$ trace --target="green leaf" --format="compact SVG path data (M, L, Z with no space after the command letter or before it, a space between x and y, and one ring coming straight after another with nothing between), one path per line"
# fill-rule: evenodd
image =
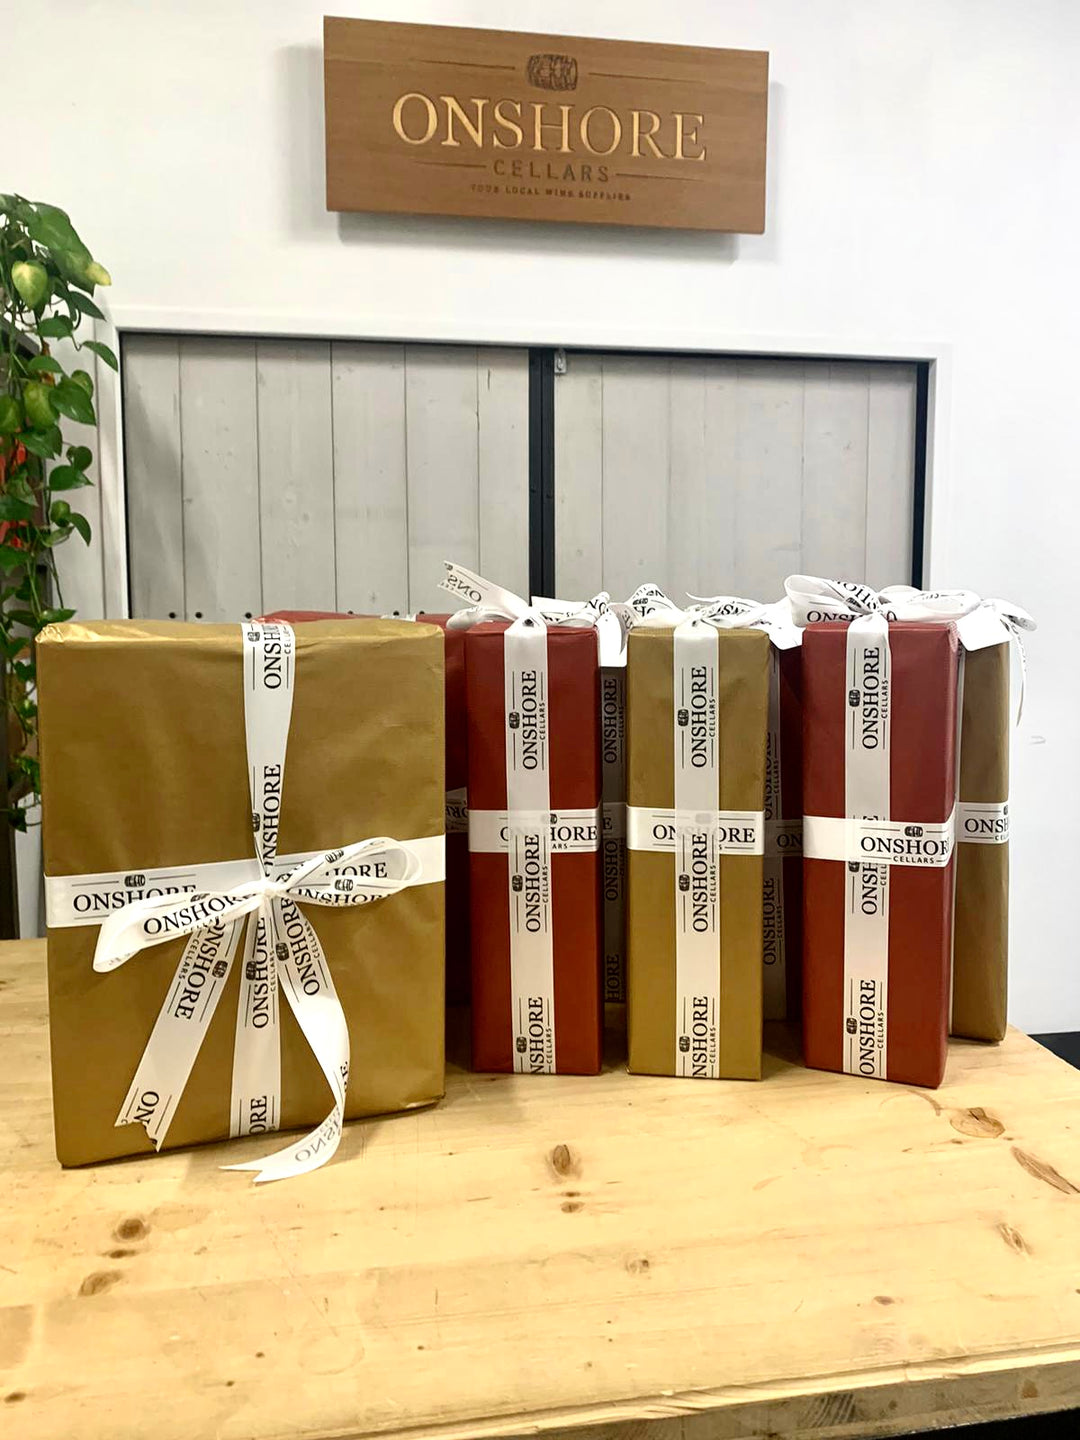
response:
M83 389L88 396L92 398L94 391L94 387L92 378L86 370L79 369L72 371L69 379Z
M32 612L21 609L15 609L7 612L6 618L16 624L35 630L39 627L38 617Z
M11 546L4 544L0 544L0 569L11 570L25 565L28 557L25 551L18 550Z
M32 520L36 512L36 507L16 498L10 494L0 494L0 520L15 521Z
M3 392L0 396L0 434L12 434L20 428L22 421L22 408L18 400L15 396Z
M26 450L42 459L51 459L60 453L62 441L59 429L54 424L39 432L22 432L19 438Z
M50 387L39 381L30 381L23 387L23 399L26 415L34 429L40 431L51 430L55 424L56 414L55 395L59 387Z
M77 512L71 512L69 519L71 524L80 535L86 544L90 546L92 535L91 525L85 516Z
M84 294L78 291L69 292L69 298L75 307L80 311L83 316L89 316L95 319L105 320L104 314L94 301ZM92 348L99 342L87 341L86 344Z
M83 347L89 349L115 371L119 369L118 359L110 347L102 342L94 340L86 340Z
M92 462L93 457L91 450L85 446L68 447L67 455L70 462L76 469L85 470Z
M46 298L49 290L49 276L44 267L37 262L21 260L11 266L11 280L24 303L30 310L36 310Z
M28 504L36 504L36 496L34 490L27 477L25 467L21 467L6 478L5 485L7 493Z
M54 548L70 539L72 532L71 528L62 530L53 530L40 533L40 543L48 548Z
M63 374L63 367L53 357L46 355L36 355L27 363L27 370L38 374L43 372L57 374Z
M46 624L55 623L60 623L71 619L76 613L74 609L62 608L58 609L48 609L43 612L42 623Z
M36 677L36 668L33 662L29 661L15 661L12 665L12 669L17 678L25 682L33 682Z
M49 515L52 522L58 525L68 525L71 511L71 507L65 500L56 501L51 505Z
M96 424L96 417L92 402L82 385L70 379L63 379L53 389L52 401L55 409L68 418L86 424Z
M88 477L74 465L61 465L53 468L50 472L48 478L49 487L54 491L65 491L93 484Z
M38 334L45 338L69 338L73 333L74 327L70 319L65 316L54 316L42 320L37 327Z

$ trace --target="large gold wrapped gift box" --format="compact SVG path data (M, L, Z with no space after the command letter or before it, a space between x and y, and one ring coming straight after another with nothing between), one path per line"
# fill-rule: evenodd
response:
M254 855L246 753L241 626L129 621L50 626L38 640L46 875L52 876L145 871L159 867L243 859ZM385 620L313 622L296 629L296 677L285 767L278 854L319 853L375 836L411 840L443 834L443 637L435 627ZM417 884L372 904L345 908L303 907L320 940L348 1021L351 1049L346 1119L431 1104L443 1091L443 884ZM113 1127L183 949L183 939L154 946L111 973L93 972L97 925L49 929L48 967L55 1130L58 1158L69 1166L152 1150L141 1125ZM234 966L165 1142L169 1147L218 1140L230 1135L230 1088L239 968ZM318 1124L332 1104L328 1086L287 1005L281 1004L282 1130Z
M1007 1019L1009 844L968 842L962 821L964 805L975 807L970 823L977 832L983 812L980 807L1000 807L1009 800L1010 646L1008 642L967 651L964 657L963 700L960 754L959 795L962 822L957 826L952 1034L972 1039L999 1042L1005 1034Z
M628 848L628 1022L629 1068L636 1073L675 1075L679 1027L676 1022L676 883L674 854ZM719 976L718 1073L722 1078L761 1078L763 983L762 854L723 855L719 862ZM770 673L770 641L762 630L718 630L717 635L717 701L719 756L719 810L735 812L763 812ZM627 667L628 805L632 808L673 810L675 799L674 633L671 627L653 628L646 624L630 633Z

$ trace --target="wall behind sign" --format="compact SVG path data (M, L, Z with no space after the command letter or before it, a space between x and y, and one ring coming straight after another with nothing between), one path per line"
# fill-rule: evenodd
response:
M282 315L324 316L329 330L343 313L414 333L473 335L484 322L518 324L525 339L619 338L667 326L713 344L740 333L835 337L840 352L866 338L903 349L912 336L953 345L951 524L945 565L934 578L1020 599L1042 620L1030 647L1031 684L1015 760L1013 1019L1032 1029L1080 1028L1080 984L1071 898L1076 890L1075 816L1080 813L1080 673L1071 642L1080 500L1076 437L1080 112L1074 96L1080 8L1066 0L915 0L900 7L891 0L686 0L664 7L642 0L523 0L512 13L522 28L770 51L769 217L764 237L687 235L328 215L324 208L320 34L324 9L380 18L499 27L509 13L502 2L320 5L300 0L216 0L174 8L111 0L86 8L53 2L8 16L4 38L13 55L48 50L48 90L37 104L8 106L3 185L67 205L114 276L122 304L175 309L177 325L207 312L265 331ZM87 613L100 607L100 561L81 562L72 589Z

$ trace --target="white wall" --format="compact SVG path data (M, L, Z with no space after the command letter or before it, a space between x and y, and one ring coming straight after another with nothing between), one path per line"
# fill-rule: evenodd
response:
M639 327L721 346L739 333L834 337L841 353L869 340L907 354L913 336L951 346L950 453L943 471L953 523L935 538L935 583L959 583L1021 601L1042 620L1030 647L1030 689L1014 762L1014 1021L1030 1029L1080 1028L1080 969L1071 901L1078 892L1071 815L1080 810L1080 667L1067 654L1065 614L1080 525L1076 430L1080 317L1075 267L1080 216L1080 108L1076 97L1080 4L1059 0L680 0L664 7L638 0L416 0L378 5L335 0L334 11L382 18L587 32L614 37L766 49L771 52L769 219L763 238L331 215L322 208L321 7L302 0L217 0L166 6L135 0L40 2L5 15L5 52L48 57L34 89L7 106L2 186L65 205L115 279L116 307L171 308L178 327L210 317L267 331L286 315L368 322L373 332L482 338L485 325L512 324L525 339L625 341ZM87 610L100 605L100 563L86 557L74 593Z

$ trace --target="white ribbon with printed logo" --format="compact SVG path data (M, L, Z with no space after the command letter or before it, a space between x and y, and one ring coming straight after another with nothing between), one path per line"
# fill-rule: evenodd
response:
M372 838L324 853L278 859L277 840L295 673L295 644L291 627L277 621L243 625L245 722L256 859L176 867L125 875L46 877L46 896L49 927L94 923L104 914L93 961L95 971L113 971L143 950L186 935L190 936L115 1124L141 1123L158 1149L166 1135L229 976L247 915L235 1037L230 1129L233 1136L275 1131L281 1123L278 988L283 991L328 1083L334 1101L330 1113L314 1131L264 1159L222 1168L254 1171L257 1183L303 1174L329 1161L340 1142L349 1070L348 1027L318 936L297 903L349 907L387 897L411 885L443 878L442 836L403 842L387 838Z
M720 756L717 630L699 617L690 617L675 628L673 639L674 665L674 809L676 945L676 1074L696 1078L718 1078L720 1071L719 1040L721 977L720 853L718 838Z
M1026 681L1026 658L1022 634L1037 629L1035 620L1026 611L1011 602L993 598L983 599L970 590L919 590L909 586L890 586L879 592L860 582L829 580L814 576L792 575L785 582L785 590L791 606L791 618L797 627L834 620L846 620L881 612L889 621L955 621L960 644L968 652L1007 642L1014 643L1019 660L1021 677L1017 722L1021 719Z

